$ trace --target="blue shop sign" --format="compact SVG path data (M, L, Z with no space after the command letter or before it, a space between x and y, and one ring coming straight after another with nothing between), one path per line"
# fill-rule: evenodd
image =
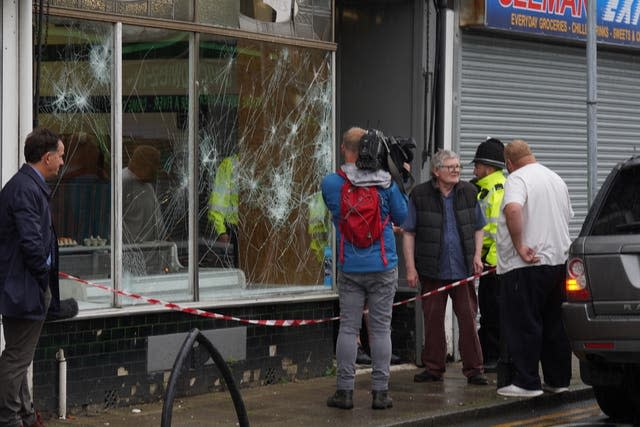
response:
M586 40L587 22L586 18L587 10L587 0L485 0L485 23L486 27L575 39ZM635 46L640 47L640 0L599 0L597 6L597 34L599 42L620 45Z

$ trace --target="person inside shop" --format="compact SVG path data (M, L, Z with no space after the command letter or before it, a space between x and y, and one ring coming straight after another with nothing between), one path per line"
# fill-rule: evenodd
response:
M239 155L235 153L224 158L216 170L212 188L208 202L208 219L214 230L217 242L224 244L224 253L226 259L231 251L233 267L238 267L239 263L238 233L239 219L239 184L238 179Z
M123 171L122 183L123 195L123 243L138 243L165 240L167 235L159 204L154 187L157 175L160 168L160 153L155 147L148 145L140 145L135 149L127 167Z

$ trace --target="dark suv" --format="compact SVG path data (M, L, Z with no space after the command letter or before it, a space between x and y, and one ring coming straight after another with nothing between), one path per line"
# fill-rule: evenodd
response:
M599 192L586 218L579 236L571 245L567 267L567 302L563 306L564 321L573 351L580 360L581 381L592 386L597 400L603 412L613 419L640 421L640 155L619 164L612 170Z

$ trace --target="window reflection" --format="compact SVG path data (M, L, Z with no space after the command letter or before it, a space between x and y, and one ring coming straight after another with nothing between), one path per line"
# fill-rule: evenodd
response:
M169 290L173 300L188 300L192 296L187 280L188 250L188 175L185 161L188 151L188 69L189 47L187 34L173 31L129 26L123 26L123 133L122 216L123 220L122 237L124 246L123 261L123 287L150 295L165 296ZM132 300L122 300L123 304L131 304Z
M50 17L41 70L39 122L63 135L67 151L65 168L54 183L52 206L55 226L63 244L60 255L61 270L94 282L176 302L192 299L187 269L190 259L188 190L195 187L198 211L190 215L197 220L197 253L193 253L201 299L239 298L250 295L324 289L331 228L319 191L319 182L332 167L333 147L332 131L331 52L203 35L198 48L197 90L195 147L189 145L189 34L177 31L123 25L122 81L112 82L112 25ZM110 306L113 296L105 291L63 280L61 296L78 298L82 309ZM112 158L111 102L112 84L122 86L122 157ZM121 232L123 245L123 277L116 284L111 277L111 236ZM111 230L111 196L122 185L121 230ZM190 186L189 152L196 149L195 182ZM112 161L121 163L122 176L111 176ZM134 304L136 300L122 299L124 305Z
M159 18L179 21L196 22L210 25L244 29L254 32L316 40L332 41L332 0L160 0L50 0L51 6L56 6L133 16Z
M239 283L236 288L267 289L274 286L321 285L324 279L323 263L330 231L327 215L318 192L321 177L330 170L332 153L331 126L330 55L323 52L278 46L274 44L242 41L235 43L211 38L202 41L200 48L200 97L199 164L200 238L199 257L201 289L216 268L239 269L246 283Z
M278 35L329 41L331 40L331 0L240 0L240 14L239 18L240 28L255 32L270 33Z
M60 250L60 270L73 275L103 283L111 286L110 214L111 210L110 143L111 103L110 99L112 58L111 53L112 34L110 25L50 18L47 30L47 43L44 47L39 85L41 97L39 115L40 124L60 133L66 145L65 164L55 182L50 183L54 194L51 201L53 221L59 238ZM69 280L60 280L61 298L75 297L82 309L110 306L111 296L102 291L89 289Z

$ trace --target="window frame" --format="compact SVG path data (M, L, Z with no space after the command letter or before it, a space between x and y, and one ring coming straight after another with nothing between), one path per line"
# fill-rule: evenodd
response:
M246 301L233 298L222 300L200 300L197 258L198 251L197 218L198 212L197 187L197 168L195 162L198 157L198 146L197 139L199 106L196 84L199 62L199 38L204 34L319 50L330 53L332 112L332 141L335 141L336 105L336 44L332 42L283 37L194 23L173 21L155 18L125 16L100 12L79 10L52 6L45 12L51 17L108 23L113 27L112 47L113 51L111 97L111 128L112 136L111 159L111 172L113 177L122 177L123 129L122 81L123 75L122 46L122 34L124 25L173 30L189 33L189 101L188 124L189 177L188 198L189 213L188 222L189 247L187 281L193 300L181 302L180 306L187 308L210 307L229 307L246 305ZM117 179L112 183L111 202L111 271L112 285L115 290L121 290L123 281L122 198L122 179ZM122 303L122 297L113 291L110 307L82 310L77 317L82 318L109 317L121 314L169 310L162 305L127 305ZM295 293L291 294L258 296L253 298L254 304L309 301L323 301L337 298L335 286L322 292ZM339 159L335 144L332 148L334 167ZM332 253L335 253L335 232L332 228ZM335 258L333 256L333 278L336 271Z

